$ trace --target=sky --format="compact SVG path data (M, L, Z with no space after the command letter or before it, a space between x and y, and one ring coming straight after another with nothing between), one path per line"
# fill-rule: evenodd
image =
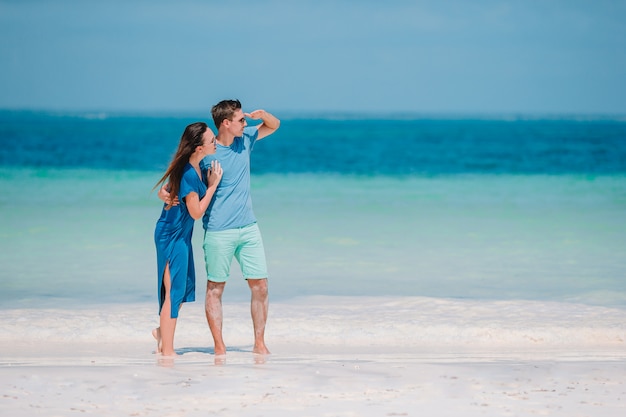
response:
M338 0L174 1L152 0L0 0L0 109L66 110L71 111L203 111L221 99L239 98L246 109L261 108L274 112L462 113L481 114L536 113L577 114L626 114L626 1L590 0L534 0L502 1L492 0L358 1Z

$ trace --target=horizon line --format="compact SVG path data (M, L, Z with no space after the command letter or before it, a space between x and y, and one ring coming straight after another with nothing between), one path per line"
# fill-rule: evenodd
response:
M365 110L272 110L271 113L281 115L281 119L291 120L296 119L355 120L369 119L392 120L439 119L518 120L603 120L626 121L626 113L612 112L534 111L420 111L407 111L387 110L383 111ZM0 113L26 113L86 118L91 119L106 119L112 117L131 117L135 116L152 117L197 117L201 115L210 118L210 110L190 109L145 109L141 110L123 109L112 110L100 109L65 109L43 108L8 108L0 107Z

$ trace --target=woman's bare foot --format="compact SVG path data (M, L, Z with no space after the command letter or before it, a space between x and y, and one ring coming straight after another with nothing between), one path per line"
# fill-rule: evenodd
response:
M161 353L162 351L162 341L161 337L160 328L158 327L152 330L152 334L154 338L157 342L157 349L155 353Z

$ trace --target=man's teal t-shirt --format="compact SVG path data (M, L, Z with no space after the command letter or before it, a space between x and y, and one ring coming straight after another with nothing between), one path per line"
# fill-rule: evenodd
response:
M211 203L203 217L203 228L208 231L218 231L242 227L256 222L256 218L253 212L250 190L250 155L258 136L258 127L245 127L243 136L236 138L229 148L218 143L216 153L205 157L200 164L204 180L213 160L219 161L223 170L223 175Z

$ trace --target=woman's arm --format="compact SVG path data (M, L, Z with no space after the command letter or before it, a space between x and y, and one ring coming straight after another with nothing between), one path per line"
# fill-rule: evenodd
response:
M209 196L212 197L213 193L208 190L205 196L202 200L199 199L199 195L195 192L190 192L184 199L189 212L191 216L195 221L201 218L208 207L210 200Z
M195 192L190 192L185 198L187 208L191 216L194 220L198 220L203 216L207 209L222 177L223 173L221 166L218 161L212 161L208 179L208 187L205 196L201 199L199 199L199 195Z

